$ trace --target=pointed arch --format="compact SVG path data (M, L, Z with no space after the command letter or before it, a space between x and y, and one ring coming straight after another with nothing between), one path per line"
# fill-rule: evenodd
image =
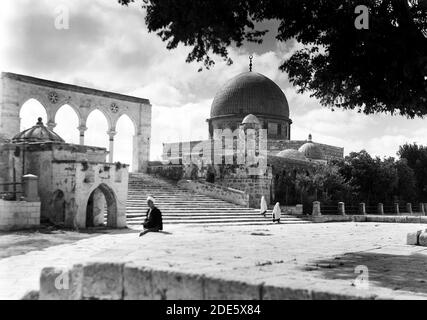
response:
M109 138L107 133L110 129L109 122L107 118L103 112L98 109L93 109L90 113L87 118L86 122L87 130L85 136L85 145L101 147L109 149Z
M133 151L133 140L136 133L136 128L133 122L130 117L125 114L123 114L118 120L115 125L115 129L117 133L114 139L114 156L113 161L123 163L130 164L132 171Z
M79 116L75 110L69 104L65 104L59 108L55 115L55 120L56 126L54 130L61 137L68 143L79 144L79 133L78 129L80 121Z
M48 120L48 115L47 110L44 105L34 98L30 98L23 103L19 111L20 125L20 131L22 131L32 127L37 123L37 120L40 116L45 124L46 124Z
M104 214L105 216L104 208L106 208L107 219L106 223L107 227L113 228L117 227L117 200L116 196L114 192L107 184L101 183L91 192L87 200L86 213L86 227L88 228L96 226L101 225L104 220Z

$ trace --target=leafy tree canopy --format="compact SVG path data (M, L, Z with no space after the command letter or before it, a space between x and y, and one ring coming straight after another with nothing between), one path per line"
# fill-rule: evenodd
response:
M149 31L157 33L170 49L176 48L180 43L193 48L186 60L202 62L207 69L214 64L210 54L221 56L228 64L232 63L227 49L232 44L240 48L247 41L261 44L268 30L258 30L255 23L271 19L280 21L276 40L283 42L294 39L303 46L280 64L280 70L288 73L290 81L297 87L300 93L309 92L324 105L332 108L355 109L363 113L388 112L412 117L427 115L427 0L235 0L143 0L143 6L147 12L145 19ZM361 14L354 11L359 4L369 8L369 28L360 30L355 27L355 20ZM136 0L117 0L120 4L126 5Z

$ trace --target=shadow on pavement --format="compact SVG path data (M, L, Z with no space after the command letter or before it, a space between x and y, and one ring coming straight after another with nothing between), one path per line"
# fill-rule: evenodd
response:
M423 293L427 293L427 255L416 253L409 255L403 255L387 254L368 252L359 252L355 253L349 253L329 259L319 260L305 267L305 271L314 272L320 272L325 279L332 279L349 280L352 284L362 272L368 272L369 285L392 289L393 290L402 290Z

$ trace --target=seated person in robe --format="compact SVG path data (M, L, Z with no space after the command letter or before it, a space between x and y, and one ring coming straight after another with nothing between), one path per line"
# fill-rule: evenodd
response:
M147 203L149 207L147 211L146 217L143 224L144 230L140 233L140 237L150 232L158 232L163 230L162 215L161 211L155 206L155 199L151 196L147 198Z

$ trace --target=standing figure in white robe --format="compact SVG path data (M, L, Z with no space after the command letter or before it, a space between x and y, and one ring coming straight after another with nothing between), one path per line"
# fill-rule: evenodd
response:
M264 216L265 218L268 208L266 200L264 196L263 195L261 199L260 210L260 214Z
M274 208L272 213L273 223L275 222L280 223L281 213L280 203L278 202L277 202Z

